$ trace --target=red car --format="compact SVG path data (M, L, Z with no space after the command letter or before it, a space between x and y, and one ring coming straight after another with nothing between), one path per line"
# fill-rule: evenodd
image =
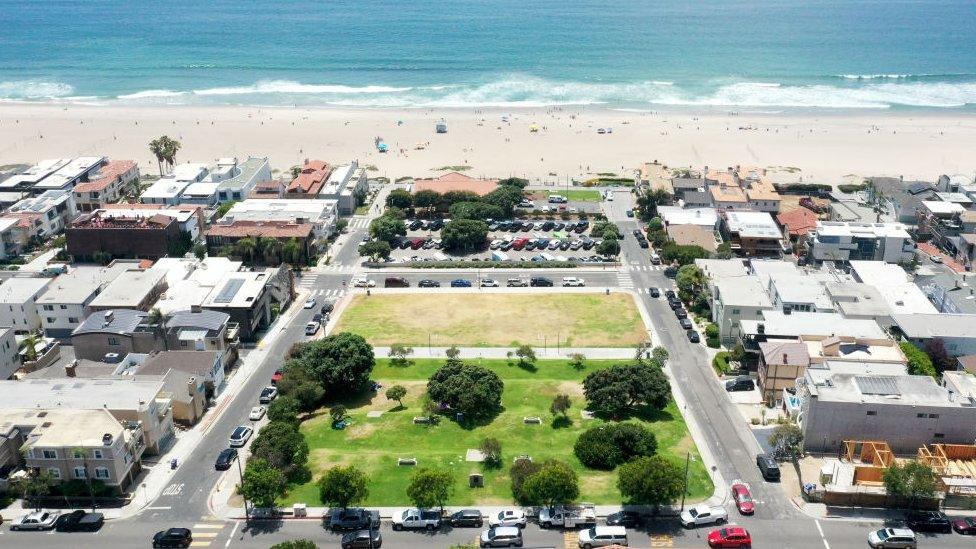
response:
M976 535L976 517L961 517L956 519L952 520L952 527L957 533L965 535Z
M277 369L274 373L271 378L271 383L272 385L276 385L283 377L283 370L281 369Z
M755 504L748 488L745 484L740 483L736 483L731 486L731 493L733 498L740 513L744 515L752 515L755 510Z
M711 548L732 548L734 549L751 547L751 538L749 533L744 528L736 526L731 526L716 530L709 533L708 538L708 543Z

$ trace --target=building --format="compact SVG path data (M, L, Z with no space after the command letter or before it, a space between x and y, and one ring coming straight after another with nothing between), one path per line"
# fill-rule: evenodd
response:
M157 261L151 268L166 271L169 289L158 300L155 307L165 315L172 315L183 311L199 309L206 298L227 275L241 270L242 262L233 261L225 257L210 256L202 260L194 258L164 258Z
M671 183L675 200L687 202L686 197L688 193L704 192L707 186L705 179L696 175L690 174L673 177Z
M886 333L876 321L863 319L849 319L836 312L795 312L785 313L779 310L764 310L761 319L751 320L741 320L739 324L744 347L748 351L758 351L760 342L775 340L797 340L803 337L844 335L864 339L883 339L887 337Z
M938 312L954 314L976 314L976 274L970 273L956 273L948 269L938 269L938 270L919 268L916 272L915 282L932 303Z
M318 160L307 161L307 159L300 169L299 173L287 186L284 197L290 199L316 199L332 173L333 169L328 163Z
M182 193L189 185L203 181L209 173L208 165L199 163L186 163L175 166L170 173L162 177L155 183L143 192L139 200L145 204L170 205L180 204Z
M334 200L298 200L294 199L266 200L249 199L237 203L215 224L232 224L236 221L310 223L314 225L316 238L327 238L334 233L338 217L338 202Z
M431 191L443 194L449 192L469 192L483 197L498 188L498 181L491 179L478 179L456 172L449 172L434 178L422 179L415 179L411 192L415 194L421 191Z
M36 196L51 190L64 191L70 191L77 185L90 180L107 161L106 157L96 156L86 157L63 158L44 160L24 171L0 182L0 191L25 193Z
M12 277L4 280L0 287L0 326L9 327L18 333L34 332L40 328L41 321L38 315L36 303L37 299L46 289L51 280L50 278L26 278Z
M923 181L905 181L901 178L881 177L869 178L866 191L869 202L879 207L896 222L905 223L915 223L917 219L916 214L922 200L929 200L936 196L936 189L932 183Z
M666 229L667 236L675 243L679 245L698 246L710 252L715 252L717 248L717 243L714 231L698 225L668 225Z
M800 424L804 434L803 441L804 450L808 452L836 453L845 440L886 440L894 452L914 454L919 447L933 443L956 443L969 444L976 440L976 406L969 400L959 398L927 376L899 375L864 375L853 373L832 373L822 376L811 375L812 370L808 369L801 391L802 405Z
M23 230L20 227L21 219L17 217L0 217L0 259L9 259L22 253L26 243Z
M761 211L776 214L780 211L781 197L775 188L773 184L768 182L763 179L751 180L747 179L745 189L748 205L754 211Z
M163 326L155 327L148 324L146 312L137 310L119 309L94 312L90 315L72 332L71 339L76 358L96 361L117 362L127 355L133 353L148 353L162 349L162 336Z
M749 211L751 207L745 192L739 187L720 184L708 186L708 191L711 197L713 207L722 211Z
M893 314L893 320L898 333L902 334L906 339L918 347L923 348L931 341L937 339L942 340L949 355L958 357L965 355L976 354L976 314L950 314L940 313L916 314Z
M876 289L883 299L891 314L931 314L937 311L925 294L912 280L911 276L901 266L875 261L850 261L851 271L855 281L866 284Z
M231 321L240 325L240 339L246 341L255 339L258 332L268 326L272 320L271 307L274 292L272 286L280 283L281 276L283 269L269 269L257 271L230 273L217 283L213 290L203 301L202 308L227 314ZM291 290L290 285L287 290Z
M66 251L77 261L93 261L102 254L114 259L156 259L170 254L181 255L189 250L190 238L182 233L179 222L175 216L159 214L132 216L113 210L98 210L90 214L85 214L69 226L66 232Z
M935 200L923 200L917 212L918 219L916 233L919 241L930 241L939 248L949 250L949 255L954 256L956 252L954 241L963 231L961 215L968 210L959 203L951 201Z
M193 379L203 381L207 395L211 396L217 393L224 385L224 365L222 360L223 354L218 351L166 351L149 354L144 361L136 370L136 375L166 375L169 371L173 370L187 374Z
M188 233L191 240L195 241L202 235L205 222L203 208L193 205L160 206L149 204L132 204L120 203L106 205L97 213L101 216L137 218L150 217L157 215L172 217L177 221L180 231Z
M138 263L119 261L115 261L107 267L94 267L82 266L71 269L68 273L59 275L50 282L46 291L36 299L37 313L41 320L41 324L45 336L60 339L67 339L86 317L88 305L102 290L105 286L124 272L138 268Z
M20 220L18 227L22 230L25 240L32 238L43 239L60 234L77 214L74 202L73 192L64 190L52 190L44 192L37 196L24 199L16 203L3 216L7 218L16 218Z
M127 309L149 311L161 294L168 289L165 272L149 269L147 270L132 270L124 272L105 286L102 292L89 303L88 310L93 313L97 311L105 311L115 309Z
M764 286L755 276L719 278L712 285L712 320L719 328L721 342L725 344L731 344L742 337L742 330L740 324L743 320L762 320L764 311L773 309L773 304L767 294Z
M719 219L715 208L682 208L675 206L658 206L657 211L659 216L665 225L693 225L705 228L713 231L718 228Z
M231 322L228 314L216 311L202 310L197 312L189 311L180 311L167 315L165 324L166 332L166 348L170 350L193 351L216 351L224 353L237 345L237 325Z
M818 217L816 213L804 207L800 207L788 212L779 213L776 217L777 222L788 236L791 242L795 243L800 242L805 240L808 233L812 230L816 229L818 221Z
M100 208L105 204L118 202L122 197L126 188L139 180L140 174L138 166L133 160L115 160L102 165L98 172L90 176L87 182L78 183L73 190L76 207L81 212L90 212Z
M721 218L720 227L723 238L731 245L733 252L748 257L781 257L784 252L790 249L784 245L782 233L770 214L766 212L738 211L725 211Z
M250 157L243 162L238 163L237 159L222 159L218 163L218 168L229 177L220 180L217 192L217 200L221 203L242 200L248 196L259 182L271 179L271 170L267 157Z
M333 170L318 195L318 199L336 200L338 204L338 211L340 215L352 215L357 207L364 201L368 188L368 182L365 170L360 168L354 160L351 164L337 167Z
M205 233L208 250L211 255L224 255L228 253L235 253L233 246L244 238L276 240L280 245L282 250L270 258L263 253L253 258L255 262L277 265L287 260L286 247L294 240L298 245L299 260L306 259L314 255L315 226L312 222L270 221L240 221L212 225Z
M279 178L260 182L257 183L248 197L250 199L279 199L286 198L285 194L287 186L283 180Z
M771 340L759 343L759 360L757 381L764 401L773 405L784 389L794 387L796 380L802 377L810 363L810 358L806 344L802 341L792 340Z
M0 327L0 379L9 379L18 369L21 363L19 355L19 348L15 336L14 329L9 327Z
M807 240L808 258L814 262L865 260L892 263L907 263L913 261L916 245L902 223L858 223L826 222L820 221L814 230L809 231Z

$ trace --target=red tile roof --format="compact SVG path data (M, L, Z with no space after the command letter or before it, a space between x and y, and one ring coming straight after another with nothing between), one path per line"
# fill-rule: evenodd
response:
M119 180L124 174L136 167L136 162L129 160L118 160L110 162L103 166L95 178L88 182L77 185L74 189L75 192L95 192L103 190Z
M315 195L319 192L332 172L332 167L324 161L315 160L306 162L302 167L300 174L288 185L286 193L297 193Z
M227 224L219 224L211 226L206 232L206 236L213 236L239 238L250 236L254 237L283 238L308 238L314 230L314 225L310 223L299 223L279 221L246 221L240 220Z
M466 175L456 172L450 172L436 178L430 179L420 179L416 180L413 186L413 193L423 190L431 190L440 193L444 193L453 191L472 192L480 196L483 196L495 190L498 186L498 180L486 180L476 179Z
M816 228L817 219L817 215L813 212L804 207L800 207L791 211L781 213L777 215L777 220L781 226L785 227L791 236L796 237L804 236L811 230Z
M929 256L938 256L942 258L942 263L955 272L960 273L966 272L965 267L951 257L945 254L935 246L929 243L918 243L917 248Z

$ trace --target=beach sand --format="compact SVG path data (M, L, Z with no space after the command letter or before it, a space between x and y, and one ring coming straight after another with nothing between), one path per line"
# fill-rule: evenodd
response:
M780 168L778 179L835 184L875 174L933 179L940 174L973 173L972 151L976 149L976 115L876 112L817 114L736 114L642 113L578 107L525 109L401 110L277 107L96 106L12 103L0 105L0 164L33 163L45 158L79 155L99 155L138 161L143 173L159 173L146 144L163 133L183 142L177 161L210 162L219 157L269 156L274 169L284 171L308 158L340 163L356 159L364 166L376 166L370 174L391 178L428 176L447 166L469 165L469 175L492 177L521 176L538 183L565 184L572 179L583 180L602 172L630 178L641 162L657 160L668 165L719 168L738 164ZM384 137L391 151L380 155L373 144L376 136ZM435 135L434 124L445 118L449 132ZM597 135L599 127L613 127L612 134ZM529 132L534 123L539 132Z

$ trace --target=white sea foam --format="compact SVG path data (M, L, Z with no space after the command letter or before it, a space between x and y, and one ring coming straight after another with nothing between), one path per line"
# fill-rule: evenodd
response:
M9 99L51 99L63 97L71 95L75 89L67 83L59 82L28 80L16 80L14 81L4 81L0 82L0 98Z
M260 81L251 86L221 87L193 90L192 94L203 96L236 95L277 93L278 94L360 94L387 93L409 91L411 87L364 86L360 87L340 85L303 84L298 82L281 80Z
M118 96L118 99L123 100L131 100L153 98L164 98L185 96L188 92L163 89L155 89L153 90L147 90Z

